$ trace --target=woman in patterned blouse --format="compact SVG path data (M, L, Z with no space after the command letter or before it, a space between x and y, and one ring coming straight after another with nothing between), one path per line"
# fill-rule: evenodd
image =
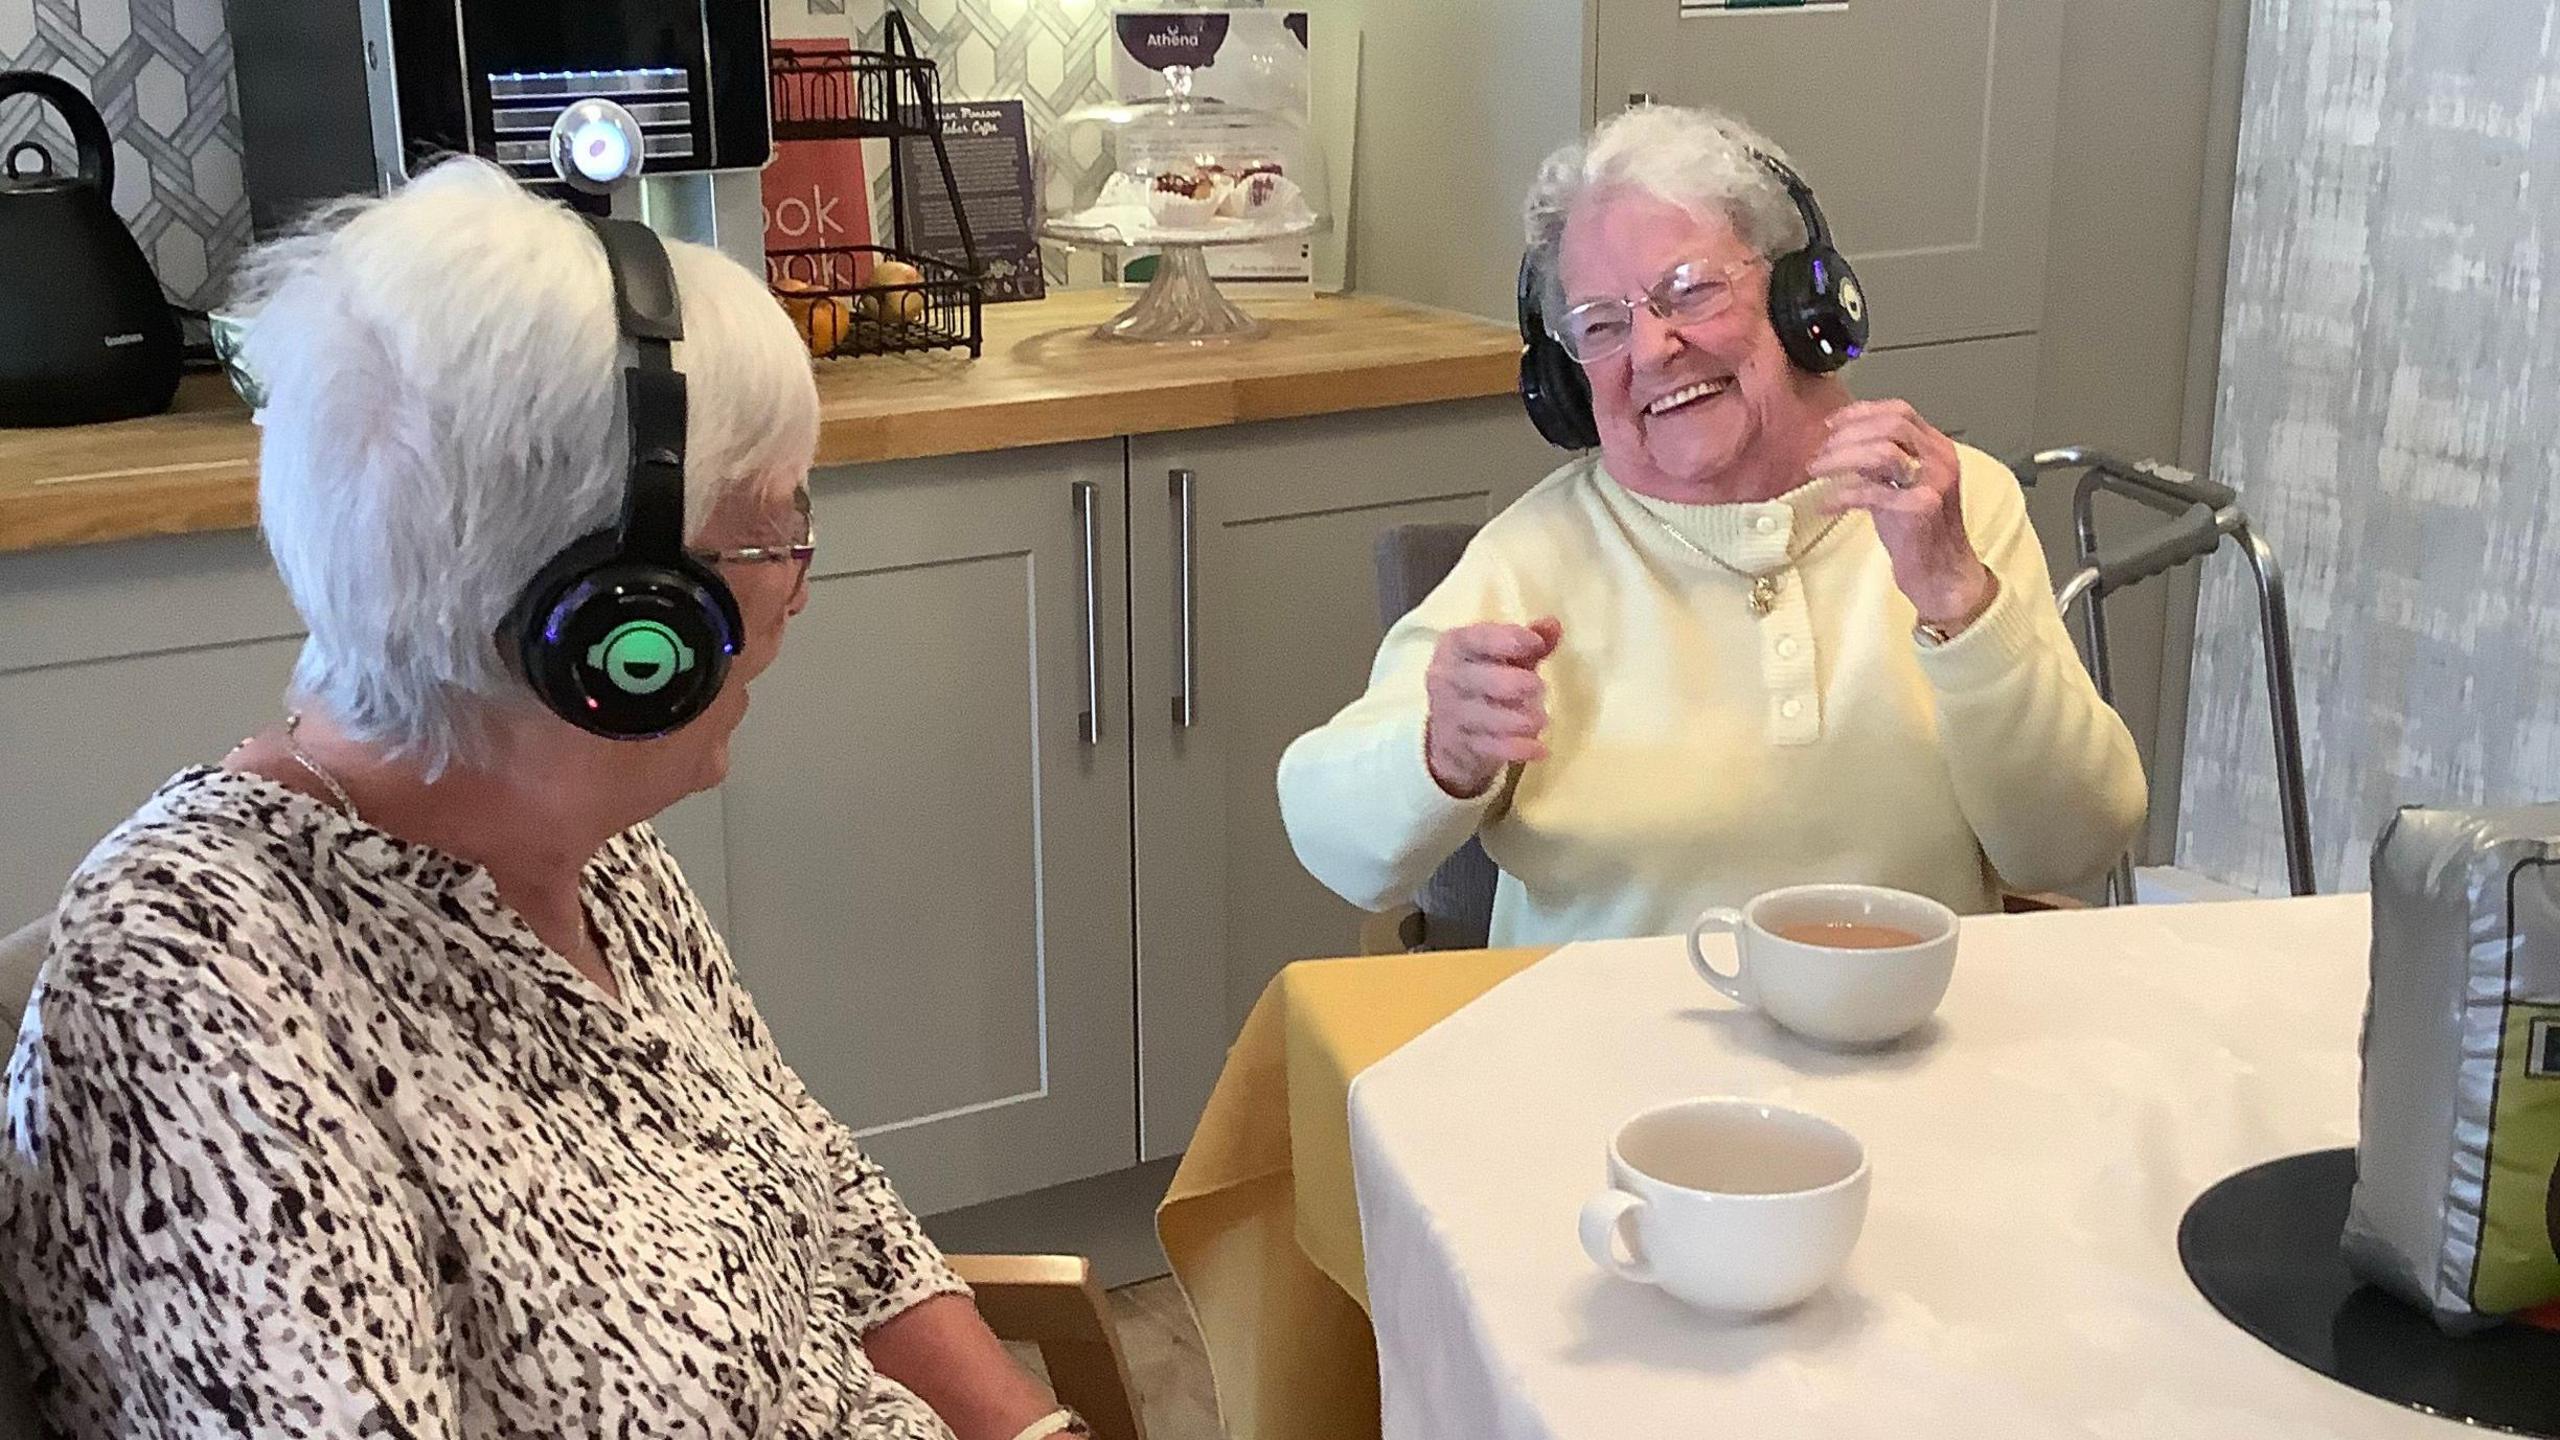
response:
M660 740L602 740L540 709L494 639L515 597L548 556L613 520L625 488L620 345L602 247L583 223L475 161L447 161L392 198L348 203L251 259L242 304L257 316L246 359L265 385L260 504L270 550L310 633L290 687L297 717L170 781L94 851L70 884L8 1075L8 1144L0 1177L0 1279L32 1350L46 1423L69 1436L826 1437L836 1440L1015 1440L1073 1429L1046 1390L1012 1363L888 1181L786 1066L649 817L724 777L729 737L807 592L807 491L818 417L807 361L789 321L750 273L705 248L669 245L687 328L674 360L690 379L687 534L736 592L745 643L710 710Z

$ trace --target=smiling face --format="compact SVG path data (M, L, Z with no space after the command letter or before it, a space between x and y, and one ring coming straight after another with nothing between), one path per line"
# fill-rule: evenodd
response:
M1643 295L1684 264L1694 273L1730 272L1731 300L1700 320L1676 325L1638 304L1626 348L1586 364L1606 467L1618 482L1643 494L1690 504L1767 499L1802 481L1798 469L1819 438L1821 415L1834 404L1833 383L1792 368L1766 313L1768 267L1722 215L1701 216L1638 188L1594 192L1573 210L1563 230L1559 265L1566 305Z

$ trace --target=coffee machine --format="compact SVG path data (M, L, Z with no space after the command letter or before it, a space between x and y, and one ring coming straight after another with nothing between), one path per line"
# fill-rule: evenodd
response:
M244 137L244 176L257 232L271 234L319 201L346 194L384 192L439 155L468 152L491 160L524 182L594 209L645 221L669 236L717 245L751 268L762 269L761 170L772 152L766 0L227 0ZM617 164L637 178L577 173Z

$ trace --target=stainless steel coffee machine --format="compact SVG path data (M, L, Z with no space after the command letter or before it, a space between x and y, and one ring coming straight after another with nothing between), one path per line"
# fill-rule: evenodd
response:
M524 181L651 224L671 236L717 245L753 268L763 268L759 170L772 152L765 0L227 0L245 142L244 174L257 230L269 234L318 201L349 193L386 191L438 155L467 152L495 161Z

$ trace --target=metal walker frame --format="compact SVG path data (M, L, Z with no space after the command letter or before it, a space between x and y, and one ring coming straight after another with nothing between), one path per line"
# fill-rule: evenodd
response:
M2212 554L2228 539L2238 544L2255 577L2288 879L2294 896L2315 894L2309 822L2286 594L2281 566L2268 542L2253 529L2232 488L2159 461L2125 461L2090 447L2064 447L2039 451L2015 468L2021 483L2032 486L2048 471L2076 469L2082 472L2073 496L2078 568L2057 593L2057 605L2067 621L2073 606L2085 598L2081 633L2093 682L2105 703L2115 704L2103 604L2108 595ZM2113 548L2101 548L2094 508L2096 495L2115 494L2167 517L2165 523ZM2122 856L2108 878L2108 904L2132 903L2135 895L2132 859Z

